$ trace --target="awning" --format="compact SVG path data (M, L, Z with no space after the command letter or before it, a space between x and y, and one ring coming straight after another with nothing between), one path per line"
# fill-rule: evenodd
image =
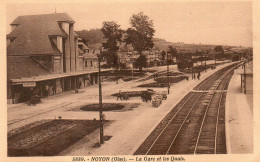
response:
M49 80L60 78L64 78L67 77L83 75L88 74L98 73L98 69L94 69L92 70L84 71L80 71L67 73L57 74L41 75L28 78L15 79L11 79L11 81L12 83L21 84L25 82L36 82L40 81ZM111 71L114 69L102 69L101 72L104 72Z

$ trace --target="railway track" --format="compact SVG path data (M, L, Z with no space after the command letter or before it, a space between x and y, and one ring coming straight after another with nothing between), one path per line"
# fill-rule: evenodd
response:
M207 78L200 83L179 102L166 116L157 126L136 151L133 155L150 155L173 154L222 154L226 153L225 132L225 100L228 84L233 74L233 70L238 64L233 64L218 71Z
M42 115L46 113L60 109L61 109L68 106L78 102L79 99L83 99L86 97L84 96L73 100L71 100L68 102L66 102L60 105L52 106L54 108L49 109L45 111L41 111L27 117L23 117L25 118L11 120L7 122L7 125L10 126L14 124L20 123L34 117Z

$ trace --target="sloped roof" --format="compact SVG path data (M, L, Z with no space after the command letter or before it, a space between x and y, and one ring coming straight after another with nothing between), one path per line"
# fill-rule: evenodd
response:
M51 72L46 69L39 64L35 61L29 56L18 56L12 57L14 56L8 56L7 59L7 78L8 80L13 79L19 79L23 77L24 78L28 77L29 78L35 76L51 74Z
M79 40L78 45L81 45L82 47L82 51L79 47L78 50L79 48L79 53L82 54L86 53L84 51L84 50L89 49L91 49L84 43L83 43L81 38L79 38L80 42Z
M69 17L66 13L56 13L52 14L36 15L24 16L20 16L15 19L10 25L18 25L11 33L7 35L7 38L14 38L13 42L7 47L7 55L32 55L37 54L35 55L44 54L60 54L60 52L55 45L51 43L49 36L55 35L56 36L67 36L67 35L57 22L65 22L74 23L73 19Z
M79 54L84 54L84 52L79 48L78 47Z
M102 43L96 43L94 44L93 44L87 46L91 49L100 49L102 47Z
M10 25L14 25L19 24L25 20L23 19L32 20L42 20L49 21L50 19L54 19L58 21L64 22L68 22L75 23L75 21L66 13L51 13L53 14L48 14L32 15L26 15L17 17Z
M94 59L98 59L97 55L95 54L89 53L91 54L83 54L84 59L91 59L89 58Z
M82 49L85 50L86 49L90 49L85 43L81 42L79 42L78 45L82 45Z

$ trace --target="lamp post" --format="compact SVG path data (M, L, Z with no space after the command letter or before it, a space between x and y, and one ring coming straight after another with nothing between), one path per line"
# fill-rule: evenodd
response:
M102 104L102 92L101 77L101 69L100 67L101 57L99 53L98 58L98 63L99 67L98 65L99 71L98 71L99 87L99 108L100 124L100 144L103 144L104 142L103 133L104 135L103 130L103 119Z

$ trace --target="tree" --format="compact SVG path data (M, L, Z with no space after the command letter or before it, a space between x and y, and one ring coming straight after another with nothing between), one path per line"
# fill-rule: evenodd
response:
M216 46L214 49L214 51L220 53L216 55L215 53L215 60L218 59L222 59L224 56L224 52L223 47L219 45L220 46Z
M143 56L142 52L150 49L153 48L154 44L152 40L155 31L153 25L153 21L149 19L149 17L143 14L145 13L141 12L137 14L132 16L130 19L130 23L131 27L126 30L126 37L124 41L127 43L125 44L131 44L134 50L138 52L139 54L139 56L140 64L138 64L139 70L142 71L142 68L146 66L146 61L148 60L143 58L146 56Z
M176 57L177 55L177 49L175 47L174 49L172 45L169 45L168 48L168 53L172 55L172 57Z
M142 66L143 67L147 67L147 57L146 59L145 55L140 55L136 60L134 63L134 67L139 67L139 69L141 64Z
M166 52L163 50L162 53L162 60L164 64L165 62Z
M105 21L107 22L103 22L103 26L101 30L103 33L106 40L106 42L104 43L102 43L103 48L107 50L104 52L102 52L102 55L105 59L110 67L118 68L118 59L117 52L119 49L119 48L118 44L122 42L122 36L123 32L120 28L120 25L113 21Z
M104 36L101 30L99 29L89 29L91 30L86 30L76 31L76 33L80 36L78 37L82 38L84 43L86 44L93 45L91 44L101 43L105 41L103 37L104 37Z
M223 47L219 45L218 47L217 45L214 49L215 52L219 52L223 54L224 52Z

